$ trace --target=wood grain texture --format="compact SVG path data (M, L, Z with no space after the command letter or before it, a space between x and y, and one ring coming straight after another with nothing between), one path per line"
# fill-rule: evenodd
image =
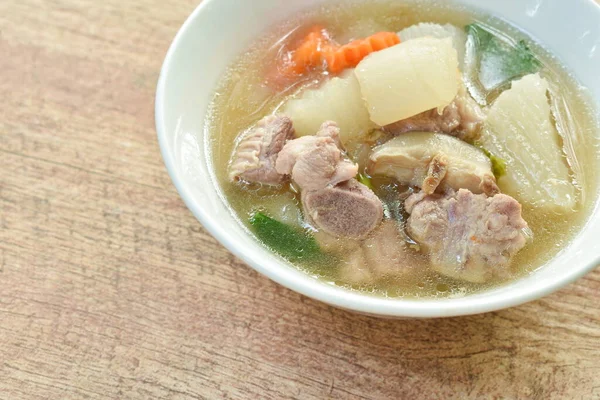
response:
M238 261L205 232L180 200L166 173L159 152L153 124L153 96L162 59L176 31L198 0L161 1L153 0L5 0L0 2L0 331L0 399L357 399L446 399L451 398L600 399L600 270L542 300L501 312L456 319L388 321L357 315L315 302L272 283Z

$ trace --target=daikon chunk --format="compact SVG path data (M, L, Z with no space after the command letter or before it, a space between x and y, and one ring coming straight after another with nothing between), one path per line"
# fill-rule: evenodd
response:
M420 23L408 27L398 32L398 34L402 42L409 40L426 37L431 37L440 39L447 38L451 38L453 46L457 52L459 65L460 69L463 70L465 56L467 36L463 29L460 28L451 24Z
M379 125L384 126L434 108L442 108L450 104L457 94L459 86L459 78L457 54L450 39L421 38L406 41L390 48L376 52L365 58L357 67L355 72L359 82L363 99L366 101L371 120Z
M282 107L282 112L292 119L297 136L314 135L324 121L331 120L336 122L340 128L341 141L345 146L363 139L373 127L365 104L361 97L359 84L352 69L340 76L333 78L317 89L308 89L301 93L299 97L290 100Z
M538 74L532 74L512 83L512 88L502 93L493 104L489 112L486 130L482 137L482 144L490 153L506 161L506 174L499 179L499 185L502 190L522 201L541 207L550 207L560 209L572 209L576 203L576 191L571 179L565 156L562 150L558 133L552 119L548 96L549 83Z

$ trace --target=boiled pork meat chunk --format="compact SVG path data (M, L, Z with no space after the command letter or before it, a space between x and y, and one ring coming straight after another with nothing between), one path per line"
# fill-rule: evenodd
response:
M399 277L411 274L417 269L422 269L426 267L427 263L427 259L420 253L409 247L404 238L400 233L399 223L394 220L386 220L364 241L362 246L368 265L374 276L379 279L391 276Z
M426 268L428 261L426 256L414 250L409 248L401 234L398 222L394 220L386 220L364 240L352 248L345 249L344 255L348 255L340 267L340 281L356 285L372 284L383 279L390 277L398 278L410 276L417 269Z
M395 135L409 132L422 131L442 133L457 137L462 140L473 141L479 138L482 125L485 119L485 114L477 103L468 93L464 85L461 85L458 93L454 101L444 108L441 112L436 109L429 110L398 122L385 126L384 130Z
M436 133L422 132L412 132L398 136L375 148L370 156L368 170L371 175L383 175L397 179L400 183L420 187L425 193L430 194L435 192L442 193L450 189L455 190L463 188L477 194L484 193L491 196L499 192L489 158L479 149L451 136Z
M407 222L407 232L422 248L430 257L430 261L433 269L444 275L466 281L480 283L488 281L496 277L503 278L509 276L511 260L526 244L525 230L528 226L521 216L521 205L512 197L502 194L497 194L492 197L474 194L467 190L462 189L457 192L451 191L445 195L436 194L428 195L422 192L410 196L405 203L405 209L410 215Z
M282 150L287 140L293 138L294 132L292 121L288 117L280 115L270 115L261 120L243 135L230 160L229 178L233 181L240 180L271 185L281 184L285 179L284 175L277 172L275 167L279 152Z
M349 251L342 262L340 263L338 275L341 283L359 286L371 284L376 281L375 277L368 265L362 247L358 247Z
M383 217L383 206L379 198L368 188L355 179L351 179L334 186L328 186L321 189L310 191L302 191L301 200L306 220L316 228L334 237L339 237L360 239L364 238L379 225Z
M301 200L306 220L318 230L335 238L351 238L360 239L365 237L381 222L383 214L383 205L377 196L368 188L354 179L358 172L358 166L347 159L339 138L340 129L335 122L326 121L313 136L304 136L287 142L277 158L276 167L277 172L283 175L289 175L301 190Z
M358 172L358 166L344 158L344 154L340 144L339 129L335 123L329 121L324 123L316 134L312 136L304 136L290 141L282 148L276 163L276 171L283 175L291 175L292 180L303 190L318 190L354 178Z

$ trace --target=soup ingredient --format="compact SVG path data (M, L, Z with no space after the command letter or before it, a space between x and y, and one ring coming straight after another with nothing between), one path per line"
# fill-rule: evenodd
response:
M444 24L444 25L426 22L413 25L406 28L399 32L397 32L402 42L409 40L419 38L428 37L439 38L437 39L451 38L453 46L457 52L459 67L463 71L466 49L466 44L467 36L464 30L452 24Z
M291 175L293 181L303 190L316 190L354 178L358 172L358 166L345 158L340 147L339 134L339 128L335 122L328 121L323 123L318 132L313 136L306 136L289 141L281 151L276 163L276 172L285 175Z
M410 216L407 222L407 230L413 239L417 241L429 256L433 269L444 275L471 282L486 282L495 277L505 278L509 275L512 258L527 244L523 232L528 226L521 216L521 205L511 197L500 193L492 197L476 195L465 189L456 192L451 192L445 195L428 195L421 193L411 195L405 203L405 207Z
M368 175L361 173L362 174L358 174L357 180L362 184L372 190L373 188L372 182L370 177Z
M282 223L260 212L252 214L249 221L252 228L258 239L280 255L291 260L312 260L324 257L317 243L313 237L305 231L297 229Z
M474 193L484 193L488 195L493 195L499 192L491 167L491 163L488 157L480 150L456 138L442 134L423 132L411 132L399 136L375 148L371 155L368 170L371 175L383 175L397 179L400 183L421 187L426 193L443 192L449 189L457 190L461 188L468 189Z
M313 191L303 191L301 199L306 221L318 229L335 237L362 239L378 226L383 217L383 206L380 200L371 190L354 179L333 186L328 186L322 189Z
M262 119L251 129L244 133L230 160L229 176L232 181L241 180L272 185L281 184L285 177L274 169L276 160L286 141L294 136L294 131L291 119L281 115L270 115Z
M274 190L270 187L259 188L253 191L260 199L258 208L256 203L252 205L252 209L251 213L259 211L280 222L295 228L301 228L305 225L299 200L293 192L284 186L279 190Z
M558 133L552 120L548 98L548 83L536 73L513 82L511 89L502 93L494 103L489 111L487 123L488 130L482 135L481 144L491 153L505 160L507 165L506 174L498 180L504 192L535 206L554 208L558 210L572 209L576 203L576 194L561 147Z
M339 46L331 40L328 32L322 26L314 26L294 50L284 53L284 58L278 63L278 71L286 76L302 75L318 67L326 65L329 72L336 74L348 68L353 68L363 59L371 53L396 45L401 41L395 32L379 32L362 39L355 40L343 46Z
M586 137L594 136L594 132L600 125L597 123L595 128L585 127L586 120L575 112L573 98L573 93L557 76L553 76L554 80L550 76L547 80L549 86L549 91L550 107L554 123L558 133L562 140L562 149L566 156L569 168L572 173L572 181L575 182L578 188L584 188L588 186L586 181L588 177L586 175L584 169L589 169L590 160L586 160L578 150L585 146ZM585 202L586 193L583 189L578 192L578 199L581 203Z
M465 28L468 34L467 47L466 77L471 94L482 105L488 104L501 90L506 89L511 80L522 77L525 75L537 72L541 67L540 61L533 55L525 41L521 40L517 42L491 28L478 23L472 23Z
M366 38L353 41L336 49L331 49L325 56L329 72L336 74L347 68L354 68L366 57L371 53L388 48L400 43L400 39L396 33L392 32L379 32Z
M430 194L434 193L437 188L445 177L448 171L449 163L448 158L442 154L434 156L428 166L427 175L423 181L422 188L423 192Z
M385 130L394 134L398 134L415 131L424 131L450 134L466 141L474 141L479 137L482 125L485 119L485 115L481 108L468 93L465 86L461 83L456 98L440 113L436 108L386 126Z
M475 143L475 145L483 151L485 155L489 158L492 165L492 171L496 179L497 180L506 174L506 161L501 158L496 156L492 154L486 149L482 146Z
M372 271L369 268L362 248L360 246L350 250L347 256L343 258L338 270L339 278L341 284L358 286L373 283L374 279Z
M371 120L377 124L383 126L405 119L434 108L442 109L451 103L458 93L459 81L457 54L450 39L421 38L407 41L387 49L374 53L359 64L355 72L360 85L362 96L367 104Z
M339 77L335 77L326 82L319 89L308 89L303 91L300 96L290 100L283 105L282 112L289 116L294 122L295 131L298 136L313 135L319 128L322 123L329 120L338 121L340 129L340 139L347 148L351 143L359 141L365 137L372 128L372 124L366 107L361 97L360 87L352 69Z
M380 279L392 276L403 276L413 273L417 269L422 268L426 268L428 263L426 257L412 249L409 248L401 232L401 228L396 220L385 220L363 243L362 247L367 263L375 278Z
M298 47L289 54L290 61L286 63L285 67L282 69L284 73L290 75L294 74L299 75L306 73L312 68L322 65L326 55L331 51L332 47L328 34L324 28L320 26L314 26Z
M347 251L348 255L340 267L340 281L356 285L372 284L387 278L391 277L408 279L416 270L426 268L428 263L426 256L408 247L401 234L401 229L397 221L391 220L384 220L382 224L370 234L368 238L361 244Z
M311 69L319 66L326 62L329 72L336 74L348 68L354 68L360 61L373 52L381 50L398 44L400 40L397 34L393 32L379 32L362 39L355 40L343 46L338 46L330 40L329 35L326 30L319 26L315 26L303 40L299 46L288 55L290 59L282 69L284 73L301 75L307 72Z

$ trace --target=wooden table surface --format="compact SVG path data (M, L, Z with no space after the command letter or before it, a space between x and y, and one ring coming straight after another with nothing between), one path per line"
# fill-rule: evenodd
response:
M165 171L156 140L153 117L153 99L160 66L171 39L199 0L160 1L156 0L2 0L0 4L0 399L285 399L419 399L475 398L600 399L600 270L545 299L504 311L462 318L430 320L382 320L335 309L282 288L243 265L206 233L181 201Z

